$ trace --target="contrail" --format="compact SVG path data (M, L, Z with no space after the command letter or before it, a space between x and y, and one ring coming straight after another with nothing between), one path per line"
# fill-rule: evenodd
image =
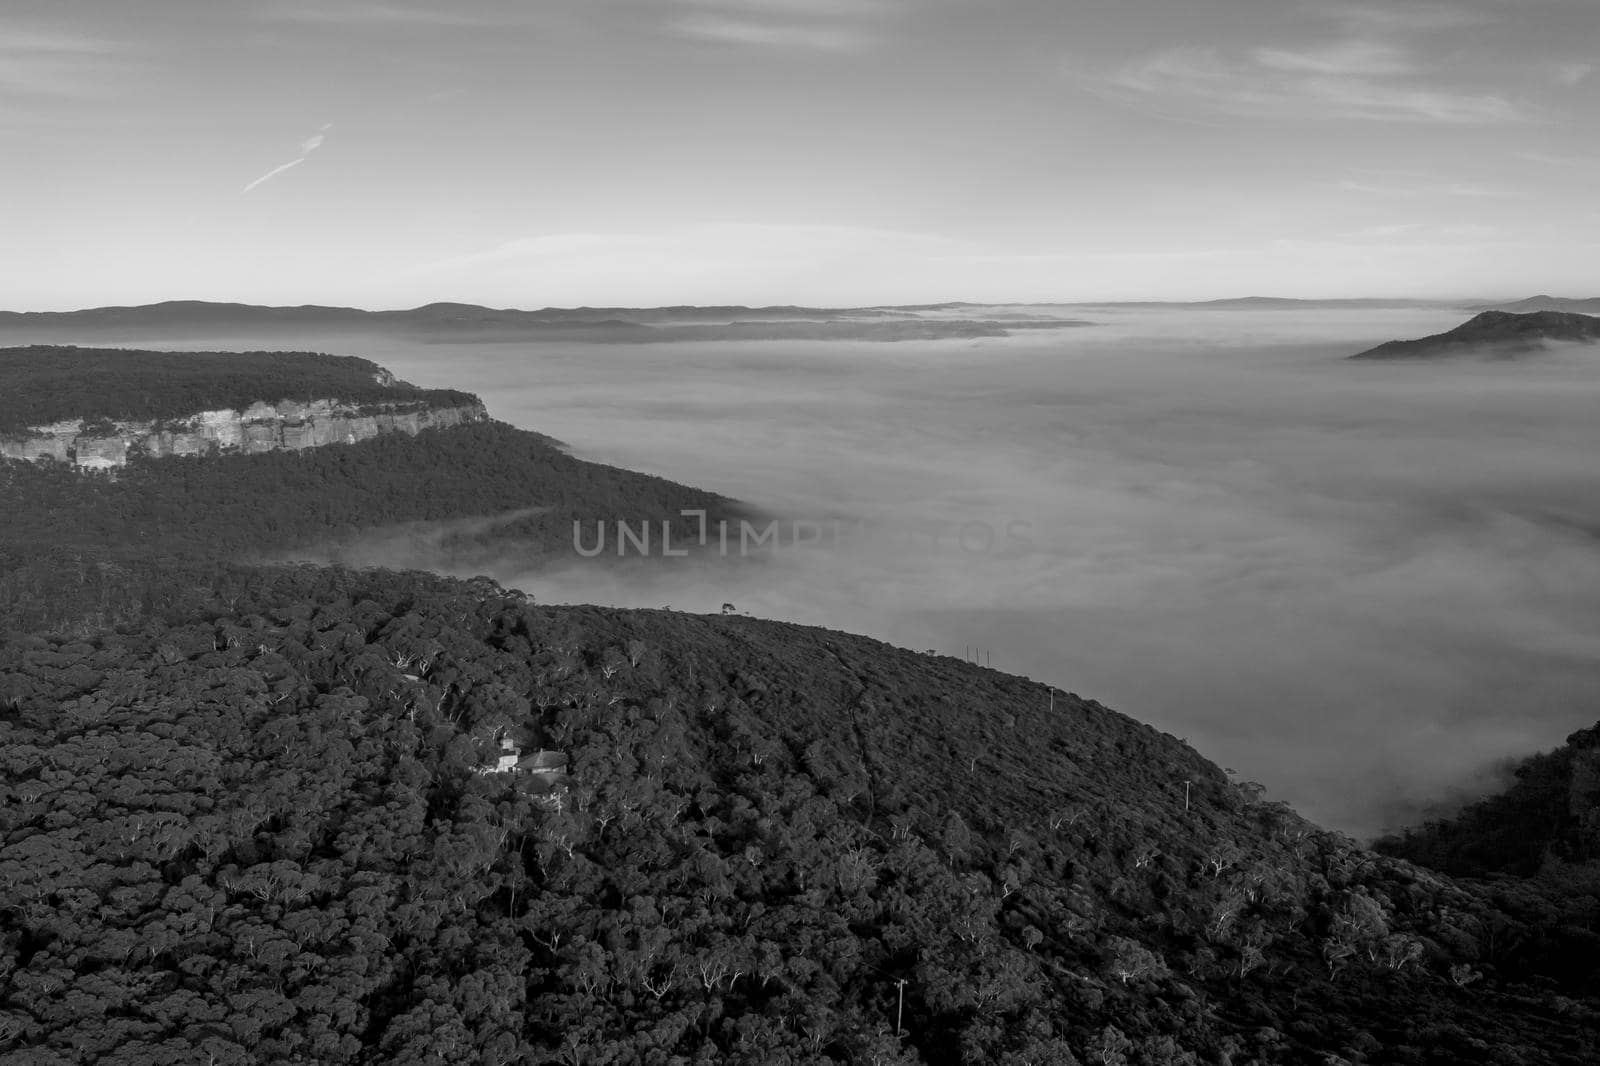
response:
M297 166L306 161L310 154L324 143L327 131L333 126L330 122L320 127L316 133L301 143L300 147L301 151L298 157L284 164L276 166L243 187L241 194L248 193L260 185Z

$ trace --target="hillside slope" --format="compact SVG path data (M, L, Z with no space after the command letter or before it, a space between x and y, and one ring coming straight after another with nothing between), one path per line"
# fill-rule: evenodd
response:
M1593 1063L1600 1054L1593 953L1568 957L1538 911L1366 852L1229 780L1186 745L1098 705L1025 680L839 633L734 617L535 606L490 584L376 571L222 568L205 609L79 640L27 638L0 650L0 1056L35 1063L693 1063ZM570 757L566 792L515 774L481 774L506 730Z
M364 556L362 545L375 535L428 547L439 565L471 572L489 559L512 557L527 566L574 559L573 524L618 523L668 525L677 544L689 542L700 522L683 511L705 511L710 521L752 513L725 497L647 475L578 459L540 435L494 421L404 435L392 434L353 444L259 454L136 459L114 475L85 476L64 465L0 461L0 630L74 625L99 626L191 599L192 589L210 585L210 569L220 562L271 558Z
M1521 314L1502 311L1484 311L1452 331L1419 339L1388 342L1350 357L1359 360L1437 359L1458 357L1507 358L1539 351L1554 343L1600 344L1600 318L1563 312L1543 311Z

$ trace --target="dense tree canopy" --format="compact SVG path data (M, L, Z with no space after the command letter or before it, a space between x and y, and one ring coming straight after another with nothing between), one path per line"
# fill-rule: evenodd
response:
M0 349L0 432L19 432L29 427L72 419L149 421L185 418L203 410L242 409L257 401L334 399L356 404L424 400L445 406L478 402L472 394L450 390L427 390L392 380L382 368L366 359L305 352L167 352L44 345Z
M731 500L665 480L574 458L543 437L498 423L481 423L408 435L392 434L353 444L259 454L135 460L115 474L85 474L59 464L0 462L0 626L34 630L86 616L91 627L174 602L186 587L208 585L210 568L218 562L311 553L323 557L360 556L374 532L380 532L413 557L421 551L468 573L509 552L529 567L553 558L573 560L573 522L593 530L596 523L668 523L678 544L692 540L700 520L681 512L703 510L713 518L742 513Z
M0 462L0 506L8 516L0 529L0 549L29 550L47 544L162 552L187 558L235 558L337 539L358 531L395 523L489 518L519 510L540 510L511 521L523 533L536 529L558 534L555 543L571 547L573 519L671 518L680 524L680 534L696 523L678 514L682 509L728 512L733 505L722 497L657 478L574 458L541 437L500 423L481 423L411 434L387 434L354 444L262 453L135 460L114 475L90 475L53 463Z
M1597 1058L1594 963L1555 952L1550 917L1362 849L1256 797L1179 741L1086 701L979 667L826 631L732 617L535 606L486 582L308 567L219 570L211 608L80 638L17 638L0 654L0 1055L38 1063L401 1062L1591 1063ZM556 792L524 775L480 773L504 732L569 754L571 778Z
M1571 734L1562 748L1528 757L1515 767L1507 790L1474 803L1449 818L1432 821L1376 842L1377 849L1459 876L1483 877L1496 874L1533 875L1547 870L1600 862L1600 729L1600 725Z

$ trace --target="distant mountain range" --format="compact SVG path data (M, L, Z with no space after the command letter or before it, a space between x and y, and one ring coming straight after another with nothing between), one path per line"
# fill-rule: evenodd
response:
M321 327L384 324L461 327L504 326L570 326L607 327L671 322L821 320L888 315L879 309L837 309L778 306L753 308L742 306L676 306L653 308L546 308L534 310L498 309L466 303L436 302L408 309L371 311L352 307L321 305L274 306L202 301L167 301L154 304L98 307L64 312L0 312L0 325L36 324L113 325L228 324L245 321L255 324L311 325Z
M88 334L153 337L181 332L268 331L284 334L381 332L405 334L431 340L470 341L547 340L624 342L734 340L921 340L1002 336L1019 329L1061 328L1089 323L1037 316L981 315L928 317L918 312L937 308L840 308L713 306L706 307L498 309L463 303L433 303L409 309L372 311L348 307L308 305L282 307L198 301L172 301L148 305L103 307L63 312L0 312L0 331L34 343Z
M1454 330L1414 340L1391 341L1351 357L1364 360L1436 359L1461 357L1508 358L1539 351L1553 343L1600 343L1600 318L1557 311L1539 311L1528 313L1484 311Z
M1241 310L1284 311L1330 309L1355 310L1375 310L1432 307L1450 308L1463 306L1461 301L1363 298L1329 299L1303 299L1253 296L1246 297L1187 302L1177 301L1141 301L1097 302L1077 304L1071 306L1118 308L1187 308L1201 310Z
M1518 313L1600 313L1600 298L1583 300L1539 296L1504 304L1392 299L1297 299L1253 296L1195 302L1119 301L1044 304L955 302L853 307L715 305L711 306L494 308L459 302L437 302L406 309L375 310L327 305L273 306L188 300L46 312L0 311L0 344L157 342L179 336L272 335L288 339L377 333L434 343L530 341L620 343L794 340L879 342L982 338L1094 325L1077 311L1140 309L1274 312L1427 308ZM1362 356L1389 359L1392 354Z

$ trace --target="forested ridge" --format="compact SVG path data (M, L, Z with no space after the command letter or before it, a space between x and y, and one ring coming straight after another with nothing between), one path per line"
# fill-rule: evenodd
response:
M534 506L550 509L540 524L570 548L572 519L676 516L678 509L729 510L731 500L647 475L575 458L542 437L501 423L487 422L409 434L391 434L356 443L258 454L136 459L113 476L88 475L51 462L0 464L0 504L8 513L0 532L0 548L20 550L46 543L78 547L127 546L189 558L231 559L339 536L390 523L483 517Z
M210 610L77 638L14 639L0 658L0 749L6 762L0 820L0 1055L36 1063L464 1062L1588 1063L1596 1060L1595 959L1544 924L1554 903L1530 891L1497 899L1312 827L1169 737L1097 705L1019 678L842 634L745 618L537 606L488 582L304 567L219 569ZM513 774L479 774L507 728L570 756L570 789L552 798Z
M554 559L573 559L573 521L596 522L669 523L679 544L697 533L699 520L680 512L702 510L714 518L744 513L733 500L654 477L575 458L544 437L494 421L296 451L134 460L114 475L82 473L56 463L0 463L0 626L27 630L72 623L92 628L175 603L184 589L205 580L215 562L281 557L309 547L334 552L375 530L407 523L441 524L450 555L469 567L473 559L510 555L529 566Z
M75 419L93 422L104 420L155 421L184 419L204 410L243 409L259 401L334 399L357 405L417 401L446 406L478 403L477 396L455 390L423 389L395 380L376 364L363 358L306 352L174 352L38 345L0 349L0 433L18 433L34 426Z

